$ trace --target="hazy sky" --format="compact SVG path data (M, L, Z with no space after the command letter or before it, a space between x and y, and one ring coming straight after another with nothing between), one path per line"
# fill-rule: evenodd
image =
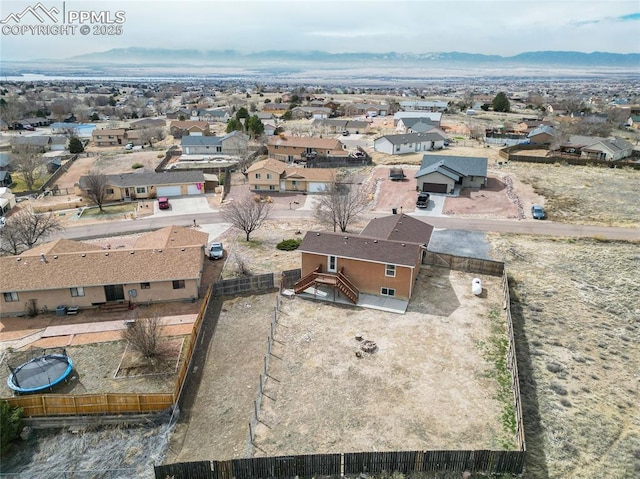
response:
M273 0L251 1L186 0L178 1L154 0L53 1L41 0L41 6L52 15L47 19L36 1L12 1L0 0L0 17L2 25L0 57L5 60L27 60L37 58L64 58L83 53L127 47L216 50L233 49L247 52L271 49L294 50L323 50L333 52L389 51L422 53L456 51L510 56L524 51L554 50L601 51L625 53L640 53L640 2L636 0L613 1L605 0L408 0L386 1L364 0ZM107 11L112 22L120 12L122 33L109 35L96 22L87 35L79 33L79 22L73 35L34 35L22 28L62 25L62 13ZM17 20L15 16L31 6L38 12L43 22L29 12Z

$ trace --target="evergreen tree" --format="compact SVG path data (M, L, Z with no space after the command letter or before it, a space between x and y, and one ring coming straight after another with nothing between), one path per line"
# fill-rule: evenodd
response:
M505 93L500 91L492 101L493 110L497 112L510 112L510 103Z
M81 153L84 151L84 147L81 140L77 137L76 138L75 136L70 138L69 143L69 149L70 153L74 154Z

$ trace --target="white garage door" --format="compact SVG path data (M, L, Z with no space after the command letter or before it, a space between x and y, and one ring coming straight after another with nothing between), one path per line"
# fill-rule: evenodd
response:
M203 185L201 184L200 188L198 188L198 184L193 184L195 185L188 185L187 195L194 195L203 193Z
M314 193L323 192L327 190L329 185L325 183L319 182L310 182L309 185L309 190L308 190L310 193Z
M156 191L157 197L165 197L180 196L181 194L181 188L178 184L178 186L167 186L157 187Z

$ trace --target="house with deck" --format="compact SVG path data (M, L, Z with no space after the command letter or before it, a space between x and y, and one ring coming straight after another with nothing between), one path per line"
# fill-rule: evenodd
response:
M367 300L366 296L386 298L403 301L405 309L412 295L424 253L434 230L432 226L412 217L401 214L372 219L360 234L340 233L321 231L311 231L307 232L298 250L301 254L301 278L294 286L295 294L322 295L330 300L344 298L355 305Z
M131 248L105 248L94 244L62 239L39 245L16 256L0 256L0 269L4 272L0 277L0 315L5 316L23 316L31 309L38 311L45 309L57 312L59 306L75 310L121 303L128 304L191 300L198 299L208 234L190 228L169 226L159 230L142 235Z
M281 161L290 162L303 159L309 155L328 156L349 156L344 146L339 140L332 138L302 137L290 137L283 135L269 137L267 147L269 157L277 159Z

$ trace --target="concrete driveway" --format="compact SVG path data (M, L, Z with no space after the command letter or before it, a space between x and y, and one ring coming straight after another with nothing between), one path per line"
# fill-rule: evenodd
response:
M164 217L169 216L194 214L195 215L203 213L210 213L218 211L211 208L205 196L197 195L199 196L191 196L175 198L168 198L171 206L168 210L160 210L158 206L158 201L154 200L154 213L151 217Z
M412 216L444 216L443 211L446 195L442 194L430 193L429 202L427 208L416 208L414 212L408 214Z

